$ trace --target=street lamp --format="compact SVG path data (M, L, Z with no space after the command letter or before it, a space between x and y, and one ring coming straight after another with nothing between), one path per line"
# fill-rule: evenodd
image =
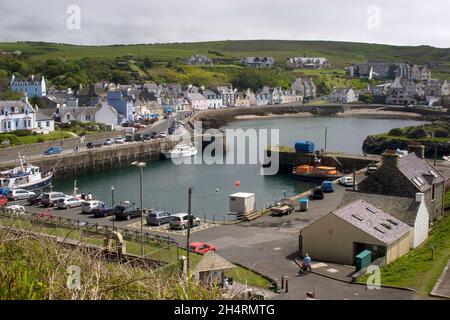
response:
M112 200L111 204L114 211L115 206L114 197L114 189L115 189L114 185L111 186ZM112 220L113 224L113 230L115 227L115 215L114 215Z
M140 198L141 218L141 254L142 258L144 255L144 251L143 232L143 224L144 226L143 217L144 213L143 204L143 168L147 166L145 162L140 162L136 161L132 163L132 167L133 166L140 168Z

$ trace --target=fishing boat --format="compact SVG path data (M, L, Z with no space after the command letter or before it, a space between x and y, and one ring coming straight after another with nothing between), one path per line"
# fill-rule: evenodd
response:
M309 181L317 181L334 180L339 178L344 175L334 167L320 166L302 165L294 168L292 173L293 177L300 180Z
M19 156L20 166L16 167L12 169L0 172L0 190L2 193L9 190L14 189L21 189L32 190L49 186L52 182L53 176L53 172L50 171L45 173L41 172L39 167L33 165L27 162L24 157Z
M192 145L178 145L176 146L168 152L165 152L164 155L167 159L190 157L197 155L198 151L196 147L195 146L191 144Z

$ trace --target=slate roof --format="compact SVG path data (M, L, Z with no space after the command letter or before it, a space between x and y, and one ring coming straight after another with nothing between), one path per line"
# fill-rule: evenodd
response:
M235 265L230 262L224 258L220 256L214 252L210 252L206 254L203 257L194 269L195 274L196 273L212 271L228 270L229 269L235 268Z
M358 200L343 207L332 213L338 217L354 226L362 231L387 245L389 245L401 238L410 231L410 227L405 223L363 200Z
M380 209L410 226L413 227L417 216L420 203L417 203L413 198L382 195L350 191L346 191L338 208L344 207L349 204L359 200L363 200Z
M432 166L425 159L419 158L415 153L411 153L406 156L400 158L398 164L399 171L412 182L415 186L420 192L424 192L428 190L432 187L433 183L440 183L445 180L443 176Z

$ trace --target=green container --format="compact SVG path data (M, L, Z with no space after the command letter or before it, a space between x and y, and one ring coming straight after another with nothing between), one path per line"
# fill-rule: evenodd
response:
M355 258L356 271L366 268L370 265L372 261L371 256L372 252L368 250L365 250L357 255Z

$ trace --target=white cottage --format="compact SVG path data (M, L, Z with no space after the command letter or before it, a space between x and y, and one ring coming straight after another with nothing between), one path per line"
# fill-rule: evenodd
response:
M0 101L0 133L9 132L19 130L31 130L36 128L36 112L29 102L26 95L22 100Z

